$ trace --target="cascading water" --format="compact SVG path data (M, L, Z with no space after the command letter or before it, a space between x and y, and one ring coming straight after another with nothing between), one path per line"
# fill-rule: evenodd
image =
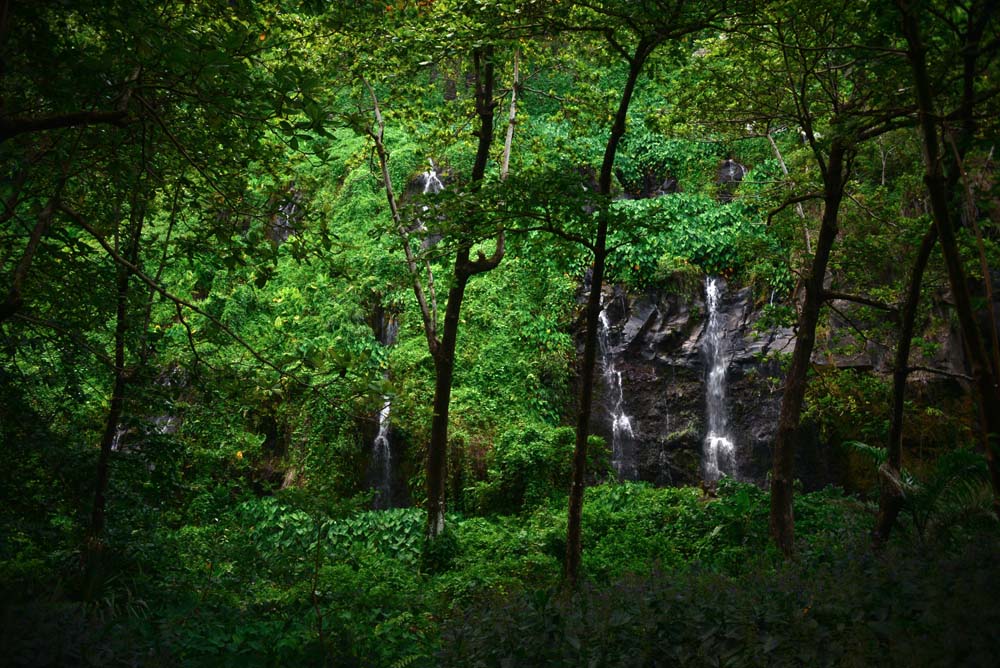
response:
M422 194L426 195L431 194L437 194L444 190L444 185L437 174L436 168L432 160L429 159L429 169L423 173L423 190Z
M389 397L385 397L383 405L378 414L378 432L373 442L372 457L372 469L375 474L375 492L374 507L378 509L390 508L392 504L391 493L392 464L391 445L389 438L391 401Z
M433 160L428 159L429 169L422 173L417 180L421 190L421 194L425 196L430 195L436 195L446 189L444 184L439 177ZM427 226L423 219L418 218L414 229L418 230L426 235L421 242L421 248L425 250L435 245L442 237L440 232L428 233ZM423 213L427 213L431 208L429 204L424 204L421 208Z
M390 434L391 397L383 395L383 403L377 415L377 432L372 445L370 469L372 473L372 486L376 493L373 504L376 509L384 509L391 508L393 504L392 493L392 456ZM395 320L390 314L382 312L379 320L380 330L379 335L380 343L387 348L395 344L397 333L397 324Z
M124 439L128 432L128 428L123 424L119 423L116 428L115 434L113 435L110 447L111 451L118 451L122 448Z
M720 304L724 290L724 283L719 277L707 277L706 282L706 300L708 317L702 341L702 347L707 371L706 388L706 408L708 431L704 444L703 466L705 480L714 481L725 475L735 475L735 445L728 431L728 422L725 385L728 362L724 349L725 339L725 316L720 311Z
M603 307L599 319L600 324L598 334L604 375L609 394L609 409L612 426L612 456L611 463L619 479L636 479L636 468L633 455L635 437L630 417L625 413L622 374L615 366L613 351L610 342L610 322Z

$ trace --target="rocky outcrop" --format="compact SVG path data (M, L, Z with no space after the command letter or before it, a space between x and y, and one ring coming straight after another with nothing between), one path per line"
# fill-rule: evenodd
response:
M704 293L672 294L654 290L636 296L618 288L610 288L604 296L610 331L610 351L623 378L622 389L634 436L634 468L638 479L666 485L695 484L701 479L700 466L706 429L704 381L707 373L700 343L704 334L706 306ZM729 365L727 373L730 429L737 446L737 477L761 481L769 463L769 450L780 406L780 353L792 351L793 335L787 328L757 332L754 326L757 318L749 288L727 293L721 303ZM597 391L598 402L591 428L610 442L608 391L601 380Z
M707 305L703 283L672 289L655 289L633 294L618 286L605 288L604 303L607 326L607 350L621 379L621 402L617 401L618 388L609 389L606 375L598 373L591 431L612 442L612 412L616 407L628 415L632 437L626 455L633 459L620 468L630 477L662 485L698 484L702 479L703 447L708 428L706 416L706 363L702 345L707 323ZM735 478L763 484L770 468L772 444L779 417L783 383L782 360L794 349L795 335L790 327L762 327L762 304L756 304L751 289L729 285L719 306L724 332L728 437L735 443ZM924 425L917 420L911 428L923 449L932 432L954 433L957 423L972 423L962 340L950 316L947 293L933 296L931 314L921 328L923 344L914 354L908 395L922 406L949 407L951 424ZM878 339L892 340L892 325L884 317L881 323L863 320L866 311L851 302L834 301L812 358L817 372L832 369L882 374L890 374L893 350ZM797 450L796 474L806 489L850 482L847 458L844 449L823 443L819 427L804 420Z

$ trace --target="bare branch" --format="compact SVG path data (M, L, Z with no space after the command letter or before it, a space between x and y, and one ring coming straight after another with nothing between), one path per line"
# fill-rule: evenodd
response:
M799 216L803 221L803 228L806 245L806 249L809 255L812 255L812 244L808 226L805 222L806 216L801 202L796 202L796 209ZM783 173L787 178L789 171L777 144L774 139L769 128L766 134L768 140L777 158Z
M482 252L478 252L478 259L469 263L466 268L469 275L473 275L486 272L495 268L502 261L505 251L505 234L502 228L498 234L494 253L490 258L486 258Z
M7 320L17 312L23 304L22 285L31 267L33 259L42 238L49 228L58 203L58 195L65 181L63 180L59 185L56 195L51 198L40 213L30 235L28 243L14 271L11 285L5 299L0 305L0 322Z
M433 312L429 306L421 281L417 261L409 242L409 233L404 225L393 189L391 177L388 167L389 157L384 144L384 120L376 93L367 80L362 76L361 81L372 99L376 124L375 128L368 128L368 133L374 142L380 165L383 183L392 219L401 238L408 268L412 280L414 292L419 305L429 349L433 355L439 346L436 324L436 303Z
M823 295L823 301L830 301L835 300L846 301L856 303L892 313L896 313L898 309L883 302L862 296L855 295L834 291L824 290Z
M835 306L831 303L828 303L829 308L842 318L857 334L866 344L870 340L865 331L860 327L840 309Z
M193 331L185 318L181 305L175 302L175 308L178 321L181 323L185 330L188 344L193 356L196 365L202 361L196 346Z
M971 376L957 372L951 372L946 370L927 367L919 365L912 365L907 367L908 372L921 371L942 376L959 379L971 382L974 380Z
M114 361L105 353L95 348L80 335L79 332L65 327L55 321L36 318L26 313L16 313L13 317L14 320L22 321L33 326L49 329L70 339L77 345L93 355L103 364L112 370L115 366Z
M512 234L518 234L532 232L546 232L567 241L583 246L593 253L595 249L593 242L582 236L570 233L560 229L549 223L545 225L531 227L519 228L511 230Z
M145 98L137 94L135 96L146 109L162 129L168 138L181 154L195 169L206 181L211 188L223 198L229 208L235 211L236 207L232 204L228 194L217 185L211 175L199 164L193 158L172 132L165 122Z
M823 199L824 195L820 192L811 192L803 195L791 197L787 199L775 209L769 212L766 220L766 224L770 225L773 217L789 206L793 204L819 199Z

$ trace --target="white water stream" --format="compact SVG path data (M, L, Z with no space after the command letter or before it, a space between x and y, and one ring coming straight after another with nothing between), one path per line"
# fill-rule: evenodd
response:
M392 466L392 456L390 434L391 424L390 420L391 406L391 398L383 395L383 403L377 415L377 432L372 444L370 469L372 473L373 488L376 493L373 504L376 509L385 509L393 507L392 490L393 473ZM383 313L381 317L380 343L386 347L393 346L396 342L398 326L394 317L387 313Z
M724 475L735 475L735 445L728 429L728 419L726 399L726 372L729 361L724 350L725 338L725 316L720 311L721 302L725 287L721 278L709 276L706 280L706 303L708 311L708 318L702 341L702 350L708 372L706 380L706 408L708 431L704 444L703 468L704 478L709 481L716 481Z
M605 311L602 308L599 319L600 324L598 333L603 372L609 394L609 408L612 427L612 454L611 463L620 481L636 479L637 471L632 453L635 437L630 417L626 414L621 371L616 368L610 338L610 323Z

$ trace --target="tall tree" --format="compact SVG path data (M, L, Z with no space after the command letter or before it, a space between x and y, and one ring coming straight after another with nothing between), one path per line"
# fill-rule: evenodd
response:
M903 503L902 491L900 481L904 422L904 411L906 384L910 369L910 354L920 300L924 274L937 240L936 228L931 227L923 237L909 275L906 293L899 316L900 320L892 377L892 401L889 432L886 450L886 461L879 468L880 485L879 510L872 536L874 546L878 547L886 543Z
M981 119L990 117L987 110L1000 91L985 74L996 60L998 53L996 3L988 0L959 4L919 3L897 0L917 109L918 127L923 147L924 179L943 256L972 375L979 397L987 461L990 469L996 506L1000 507L1000 358L995 337L984 336L976 318L957 234L962 225L975 225L975 211L965 207L967 188L964 162L977 139ZM929 46L924 16L930 16L937 29L934 34L943 45L934 50ZM989 295L991 276L983 276ZM995 331L996 321L991 317L990 329ZM964 210L971 214L963 219Z
M480 226L472 219L481 215L476 211L465 212L463 221L451 221L451 225L459 231L454 240L454 259L443 320L440 324L430 265L426 266L429 281L425 289L422 265L411 243L410 221L405 220L395 193L389 168L389 154L385 144L385 124L379 101L373 88L365 82L374 106L375 122L369 133L375 145L388 204L396 230L400 235L413 288L419 307L429 351L434 362L435 375L432 423L426 459L427 531L428 539L436 538L445 528L448 429L456 350L462 305L467 285L472 277L492 270L502 261L505 251L505 237L502 228L497 233L493 252L489 258L480 251L473 260L473 249L479 239L475 231ZM495 75L494 46L487 45L473 50L472 59L474 79L474 110L478 120L477 147L470 177L471 193L476 195L486 174L494 138L494 120L497 103L494 98ZM501 170L507 170L516 110L515 102L512 97L507 136Z
M832 3L781 15L772 23L777 47L787 78L787 90L794 103L794 117L812 153L823 186L817 194L824 205L814 251L800 278L805 291L796 326L796 341L783 390L781 409L773 450L773 465L771 474L770 529L773 540L786 556L794 552L793 482L795 454L806 385L820 312L825 301L838 297L825 286L830 255L839 232L840 207L848 188L852 165L860 144L909 122L891 94L887 96L871 83L893 71L896 61L890 54L882 54L868 24L869 18L848 7ZM844 68L849 61L855 67Z
M647 62L655 51L664 44L721 22L728 14L727 3L695 3L682 0L646 0L626 6L613 2L577 2L581 13L575 17L576 26L603 36L609 48L625 61L627 72L605 145L598 177L597 224L592 247L593 259L590 274L590 291L587 299L584 350L579 370L580 374L575 443L568 511L567 540L564 574L567 582L575 584L578 580L581 556L581 525L590 420L592 412L598 325L602 306L601 297L608 250L607 244L615 158L627 128L629 108Z
M798 2L778 2L762 5L748 20L733 26L726 38L717 40L699 61L708 74L702 88L718 84L719 90L708 92L707 118L730 123L742 132L764 134L770 138L775 127L791 131L801 138L799 163L808 165L800 178L812 184L809 190L790 193L774 213L811 200L822 204L818 230L812 235L806 227L805 246L795 262L802 294L798 307L795 345L783 389L781 409L772 452L770 531L782 553L792 554L794 542L793 492L795 454L817 328L825 301L846 296L831 290L830 261L840 230L841 205L850 192L854 160L862 143L909 122L897 93L885 90L876 82L898 75L900 64L897 52L885 43L883 19L874 21L862 8L840 2L820 2L804 7Z
M41 329L99 369L85 371L105 385L102 365L112 371L104 398L108 406L102 432L95 436L96 463L87 543L97 555L104 540L115 437L129 410L131 391L139 389L135 371L149 360L155 347L147 332L155 301L166 301L168 313L184 322L184 313L199 312L230 336L236 333L198 305L188 286L167 288L163 268L181 252L208 247L207 238L228 242L242 233L241 225L261 212L247 195L245 162L262 155L270 121L280 114L267 68L268 34L261 31L264 7L191 8L187 3L84 2L76 3L4 3L0 10L3 68L0 72L0 154L14 179L3 187L5 206L0 229L5 249L0 258L4 286L0 318L8 343L4 365L16 366L20 345ZM202 216L181 248L174 224L179 200ZM234 250L219 245L211 250L215 257ZM149 260L160 269L150 275L142 268Z

